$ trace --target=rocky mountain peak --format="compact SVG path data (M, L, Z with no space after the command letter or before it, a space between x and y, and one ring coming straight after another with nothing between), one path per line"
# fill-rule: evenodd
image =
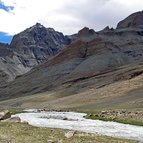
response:
M118 23L117 28L117 29L128 28L139 28L143 27L143 11L139 11L139 12L134 13L130 15L126 18Z
M36 27L40 27L40 28L45 26L41 25L43 24L37 23L35 25Z
M110 26L107 26L102 30L99 32L113 32L114 30L115 29L108 27Z
M32 68L46 61L57 54L58 53L65 47L71 43L75 38L75 35L65 36L63 33L56 31L52 28L47 28L40 24L41 23L36 23L36 24L14 36L10 45L0 43L0 85L10 81L14 79L17 76L25 73L31 69Z
M80 37L82 37L95 34L95 31L92 29L87 28L89 27L85 27L79 31L77 36Z
M46 29L46 27L45 27L39 23L36 23L36 24L29 28L20 33L21 34L25 34L23 35L27 34L31 34L29 35L32 36L35 34L38 35L36 34L41 34L45 33Z
M34 28L45 28L42 24L38 23L36 23L36 24L29 28L28 29L32 29L31 28L33 29ZM27 29L26 29L26 30L27 30Z
M47 28L40 24L41 23L36 23L35 25L14 36L10 46L12 47L12 49L23 57L24 61L26 61L24 64L29 67L33 67L45 61L56 54L60 51L66 46L72 42L72 41L71 37L65 36L60 32L58 32L51 28Z

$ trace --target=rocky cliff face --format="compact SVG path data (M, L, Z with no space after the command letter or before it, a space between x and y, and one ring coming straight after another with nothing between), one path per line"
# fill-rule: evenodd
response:
M19 54L24 65L28 67L33 67L45 61L53 56L62 50L63 48L71 43L73 39L67 36L64 36L62 33L58 32L51 28L46 28L40 24L38 22L37 24L29 28L22 32L17 35L15 35L10 45L13 50Z
M29 67L25 67L21 61L20 60L19 55L12 50L9 45L5 44L0 44L0 85L2 85L12 80L18 75L24 74L25 73L31 69Z
M37 24L14 36L12 41L10 45L2 44L0 44L0 69L1 73L0 78L0 85L7 82L12 80L18 75L24 74L32 68L39 64L44 62L52 57L58 53L64 48L68 45L74 40L76 36L74 35L68 36L64 36L62 33L58 32L51 28L46 28L40 24L38 22Z
M8 44L0 43L0 57L3 57L11 55L12 51L12 49L11 51Z

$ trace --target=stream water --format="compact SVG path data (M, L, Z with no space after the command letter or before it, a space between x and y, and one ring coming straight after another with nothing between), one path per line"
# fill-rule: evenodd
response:
M130 139L138 140L142 143L143 143L143 128L142 126L138 126L130 125L119 123L108 121L93 120L89 119L86 119L83 117L87 115L83 113L67 112L49 112L41 111L43 112L38 112L34 110L29 110L29 112L25 113L21 113L13 116L19 116L23 122L24 121L25 121L29 123L30 125L38 127L44 127L57 128L73 130L81 131L91 133L95 133L101 135L105 135L115 137Z

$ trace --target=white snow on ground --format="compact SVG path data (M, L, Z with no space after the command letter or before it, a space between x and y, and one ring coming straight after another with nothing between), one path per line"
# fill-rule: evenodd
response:
M130 125L107 121L103 121L86 119L83 117L87 114L82 113L66 112L36 112L36 110L28 110L31 112L27 113L21 113L13 116L18 116L20 117L22 121L26 121L27 122L31 125L39 127L43 127L58 128L73 130L81 131L91 133L96 133L100 135L105 135L115 137L138 140L143 143L143 128L142 126L138 126Z

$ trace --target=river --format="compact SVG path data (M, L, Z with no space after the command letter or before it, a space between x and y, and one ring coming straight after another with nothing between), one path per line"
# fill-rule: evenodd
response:
M85 113L65 112L49 112L44 111L38 112L35 110L28 110L28 112L26 113L22 113L14 115L20 117L22 121L25 121L29 123L30 125L38 127L44 127L57 128L73 130L81 131L89 133L95 133L101 135L105 135L115 137L130 139L138 140L142 143L143 143L143 127L141 126L130 125L119 123L109 121L105 121L86 119L83 117L87 115Z

